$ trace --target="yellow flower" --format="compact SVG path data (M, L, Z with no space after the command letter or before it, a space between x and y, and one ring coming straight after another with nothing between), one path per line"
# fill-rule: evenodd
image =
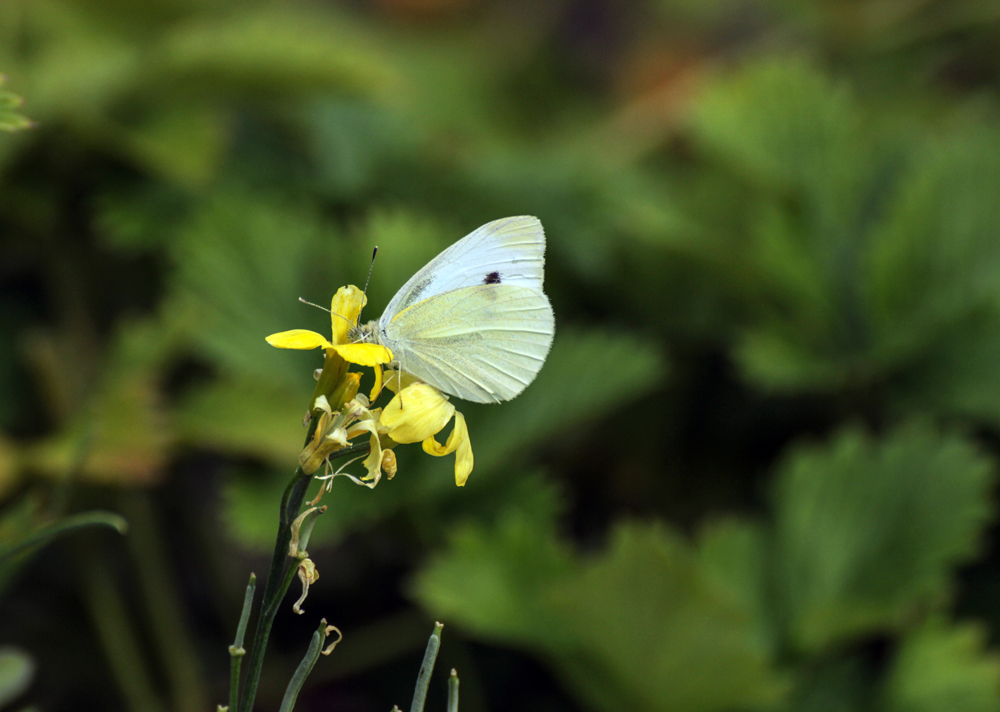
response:
M405 373L394 370L385 385L396 394L384 409L371 409L370 405L382 390L382 366L394 360L391 351L382 345L349 342L349 332L357 322L366 300L365 295L353 285L339 289L331 304L331 340L313 331L297 329L266 336L267 342L276 347L302 350L324 348L326 357L309 405L313 418L318 418L315 431L300 455L299 463L304 473L313 474L336 452L348 446L353 439L367 435L370 449L363 463L367 473L360 479L342 471L353 459L334 472L316 477L327 481L327 490L335 476L343 475L362 485L373 487L380 481L383 471L390 480L397 471L396 457L391 448L397 444L422 443L425 452L438 457L456 453L455 476L457 485L464 486L473 468L473 454L465 419L439 390ZM348 363L375 368L376 377L370 400L357 392L361 374L347 372ZM454 426L444 445L434 438L454 418Z
M379 419L379 429L395 442L402 444L422 442L424 451L431 455L441 457L456 451L455 476L457 486L464 486L473 468L474 460L465 419L439 390L423 382L416 382L402 388L383 410ZM438 443L434 436L441 431L453 417L454 427L445 444ZM398 372L390 378L390 389L399 379Z
M326 395L347 371L341 361L376 368L376 390L381 388L381 365L391 362L394 357L389 349L381 345L365 343L350 343L348 335L351 328L356 325L368 298L353 284L339 289L331 301L331 316L332 338L328 340L317 332L301 329L295 329L270 335L265 339L269 344L278 348L305 350L325 348L327 357L314 397L314 402L321 395ZM336 408L341 404L330 402ZM377 393L373 390L373 398Z

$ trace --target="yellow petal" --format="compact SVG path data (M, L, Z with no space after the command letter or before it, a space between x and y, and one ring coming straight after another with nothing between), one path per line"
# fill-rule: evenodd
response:
M420 442L432 436L441 430L453 416L455 408L438 390L428 384L418 383L406 388L396 395L384 409L379 420L391 439L402 444Z
M455 427L449 441L458 434L459 439L456 456L455 475L457 486L464 486L474 466L474 459L466 423L463 414L456 412Z
M457 450L455 469L456 486L464 486L474 466L474 459L466 422L463 414L455 411L455 425L445 445L441 445L432 436L423 441L423 448L425 452L434 456L444 456Z
M338 345L348 343L348 331L358 324L361 312L367 300L363 292L354 285L348 285L339 289L332 299L331 304L331 312L333 343Z
M313 331L300 329L295 329L266 336L266 341L271 345L278 348L306 350L322 347L329 348L333 345L321 335Z
M375 380L369 399L369 403L374 403L380 394L383 387L383 370L382 365L378 364L374 366Z
M389 363L393 358L391 351L383 346L374 344L359 343L355 344L344 344L331 346L344 360L358 365L372 367L381 364Z

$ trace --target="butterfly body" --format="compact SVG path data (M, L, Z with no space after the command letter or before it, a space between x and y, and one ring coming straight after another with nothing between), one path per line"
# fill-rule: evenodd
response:
M355 340L382 344L392 351L399 368L448 393L466 400L485 403L505 401L515 397L534 379L545 360L554 335L554 314L542 287L544 267L544 233L538 219L524 216L501 219L484 225L452 245L421 269L399 290L380 319L356 328L352 335Z

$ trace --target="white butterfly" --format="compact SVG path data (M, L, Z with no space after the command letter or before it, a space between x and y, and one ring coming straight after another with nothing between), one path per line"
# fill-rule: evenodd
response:
M351 340L382 344L391 350L400 368L444 392L469 401L488 403L513 399L531 383L543 365L554 336L554 317L551 305L542 290L545 240L540 220L530 216L504 218L485 224L442 252L406 282L391 301L380 319L354 329Z

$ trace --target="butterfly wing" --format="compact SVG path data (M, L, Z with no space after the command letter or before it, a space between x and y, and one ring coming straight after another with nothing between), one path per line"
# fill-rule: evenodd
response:
M486 403L508 400L522 392L538 373L550 348L554 333L554 316L547 297L540 291L513 284L491 283L453 289L416 303L398 313L383 329L383 343L391 349L401 368L445 392L470 401Z
M421 301L461 288L487 284L506 284L520 286L542 293L545 240L540 220L530 216L518 216L500 219L483 225L443 251L405 283L388 305L380 320L380 325L384 330L399 313Z

